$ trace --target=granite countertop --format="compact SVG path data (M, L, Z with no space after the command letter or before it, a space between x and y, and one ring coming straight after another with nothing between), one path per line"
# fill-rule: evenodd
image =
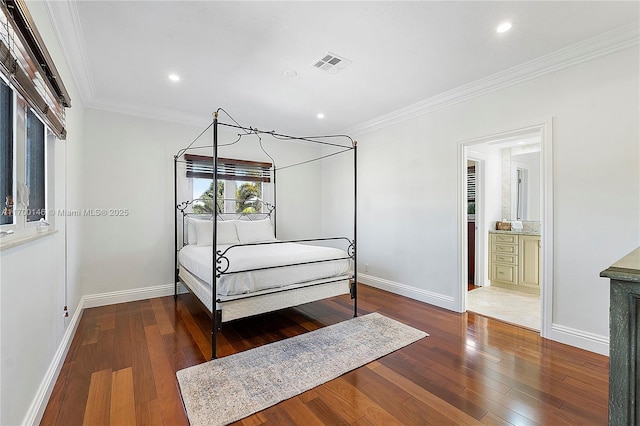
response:
M489 233L504 234L524 235L539 236L540 236L540 232L531 231L513 230L489 230Z
M616 280L640 282L640 246L599 274L602 277L607 277Z

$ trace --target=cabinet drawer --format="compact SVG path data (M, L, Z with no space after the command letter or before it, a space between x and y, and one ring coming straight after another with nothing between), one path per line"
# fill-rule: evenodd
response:
M495 254L506 254L517 255L518 251L518 246L516 245L512 245L496 243L492 245L492 253Z
M517 265L510 265L496 264L492 264L491 279L493 280L511 284L516 285L517 283Z
M495 243L499 243L516 244L517 242L517 235L501 234L493 234L493 242Z
M517 263L518 258L515 254L511 254L493 253L492 256L492 262L505 263L503 264L517 265L518 261Z

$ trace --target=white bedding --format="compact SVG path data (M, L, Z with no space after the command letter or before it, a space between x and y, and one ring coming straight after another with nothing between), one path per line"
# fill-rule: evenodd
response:
M225 254L230 263L229 272L283 265L320 260L347 258L347 259L284 267L247 272L224 274L218 281L217 294L222 295L230 295L250 293L270 288L280 287L303 282L345 275L350 270L350 260L345 252L339 249L293 243L272 244L233 247ZM212 274L212 246L205 246L187 245L180 250L179 257L180 264L191 273L211 286ZM219 245L217 249L223 251L230 246Z

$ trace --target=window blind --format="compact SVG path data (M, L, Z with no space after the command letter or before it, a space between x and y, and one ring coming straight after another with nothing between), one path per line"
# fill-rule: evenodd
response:
M25 0L0 0L0 70L19 94L25 99L38 115L54 132L61 139L66 139L65 120L65 108L71 106L70 97L50 56L27 8Z
M470 166L472 167L468 167L467 174L467 201L471 202L475 202L476 194L476 177L475 166Z
M217 179L222 180L250 181L259 182L270 182L272 163L222 158L218 158L217 171ZM213 179L213 157L187 154L185 154L186 165L186 176L192 178L196 178Z

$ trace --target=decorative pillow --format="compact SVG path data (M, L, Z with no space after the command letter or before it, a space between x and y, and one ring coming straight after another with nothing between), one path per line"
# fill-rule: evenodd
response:
M236 232L235 221L217 221L217 245L224 245L239 244L240 242ZM196 229L197 241L198 246L212 246L213 221L207 220L194 220L194 224Z
M274 230L269 218L263 220L247 221L236 221L236 226L237 234L241 244L255 243L260 242L275 241Z
M194 219L189 217L186 219L187 223L187 243L193 245L197 244L197 235L196 231L195 222L198 219Z

